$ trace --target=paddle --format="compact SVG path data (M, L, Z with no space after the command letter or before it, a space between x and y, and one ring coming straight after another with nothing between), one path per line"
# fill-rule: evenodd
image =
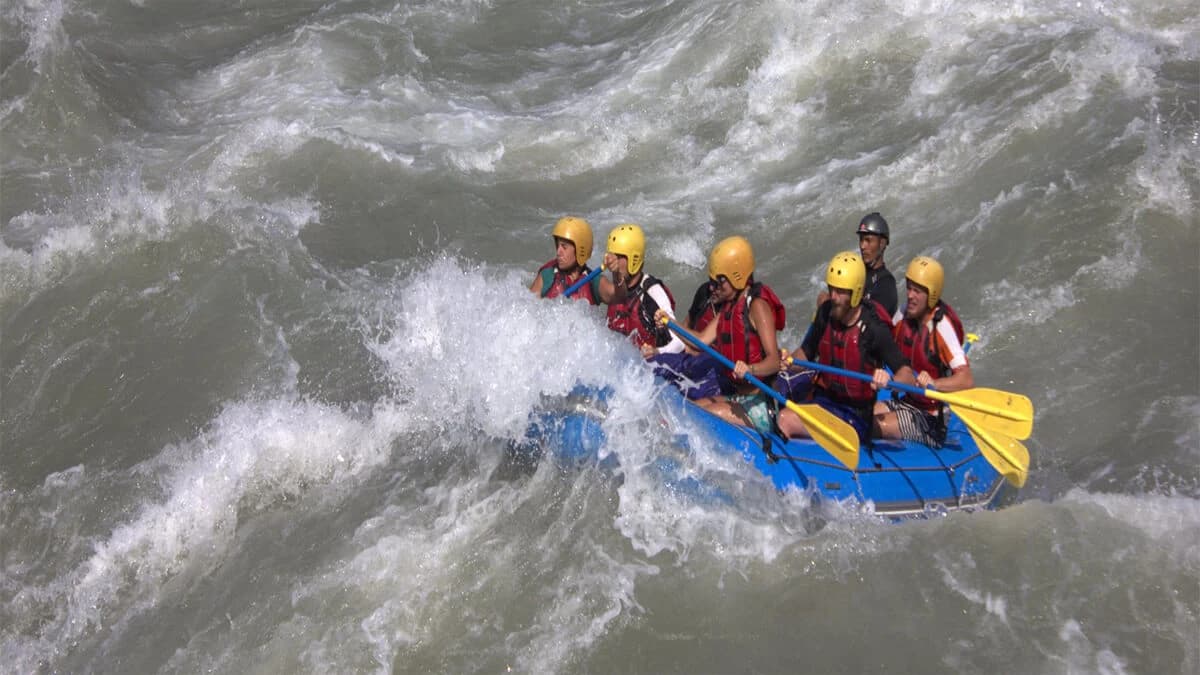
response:
M849 424L818 405L809 404L801 405L789 400L754 376L747 372L745 379L798 415L814 440L851 471L856 471L859 460L859 441L857 433ZM730 370L734 369L735 364L723 355L697 339L691 334L673 321L665 317L662 322L683 339L704 352Z
M563 293L564 296L569 297L579 290L597 276L603 272L604 266L602 265L594 269L589 272L580 279L566 289Z
M952 393L941 392L931 389L923 389L894 381L887 384L889 388L915 394L950 404L956 414L965 419L969 417L977 424L993 432L1020 439L1026 439L1031 435L1033 416L1033 407L1029 398L1022 395L989 388L974 388ZM869 375L832 366L793 359L795 364L843 376L870 382L873 378Z
M989 438L985 441L984 436L990 436L987 432L963 418L959 410L959 416L968 427L968 431L979 447L987 460L1003 474L1017 489L1024 485L1028 476L1028 469L1030 458L1028 449L1018 441L1010 437ZM981 337L973 333L967 333L963 352L968 352L974 343ZM998 454L1014 468L1009 472L999 469L1000 465L990 453Z
M1029 452L1019 441L1000 431L984 424L985 421L996 421L996 417L971 413L964 414L963 409L953 408L954 412L964 423L975 440L985 458L1016 487L1022 487L1027 477L1030 458ZM823 364L814 363L798 359L790 359L796 364L831 373L865 381L873 381L872 376ZM929 389L923 390L919 388L896 382L889 382L888 388L929 396L931 394L946 395ZM1027 398L1012 393L1010 397L1024 399L1029 407L1029 416L1032 417L1032 405ZM991 426L1003 426L1008 420L1001 419L1001 424ZM959 393L975 392L979 389L970 389Z
M981 426L974 420L964 416L959 410L957 414L967 427L970 434L977 444L981 452L991 465L997 469L1014 487L1021 488L1025 483L1029 474L1030 455L1028 450L1020 441L1002 434L995 434Z

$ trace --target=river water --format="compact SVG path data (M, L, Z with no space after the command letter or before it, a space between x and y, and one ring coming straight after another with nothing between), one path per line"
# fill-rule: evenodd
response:
M264 0L15 0L3 3L0 48L0 672L433 672L1196 673L1200 668L1200 26L1193 2L748 2ZM677 462L736 487L740 499L709 503L671 489L651 469L677 446L638 355L602 325L600 309L534 299L525 289L552 252L551 225L566 213L588 217L599 239L620 222L639 222L648 234L647 267L685 303L704 276L707 250L726 235L746 235L758 252L757 276L774 287L791 310L783 344L796 345L831 255L855 245L854 226L869 211L883 212L894 233L885 258L899 277L913 255L934 254L948 269L946 296L981 339L972 352L977 384L1028 394L1036 408L1031 479L1008 508L891 525L852 505L817 504L803 491L776 492L747 466L701 444ZM515 464L505 449L526 430L529 412L580 381L612 388L603 465Z

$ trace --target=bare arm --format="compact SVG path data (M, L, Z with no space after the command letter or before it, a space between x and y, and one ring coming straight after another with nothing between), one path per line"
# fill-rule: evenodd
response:
M947 377L935 378L928 373L922 372L917 375L917 381L921 387L933 387L939 391L948 392L960 391L974 387L973 374L960 341L948 321L941 321L936 324L939 354L944 363L948 363L952 373Z
M933 378L923 371L918 377L918 383L923 387L931 387L942 392L954 392L972 388L974 385L973 374L968 364L952 371L950 376L939 378Z
M913 386L917 385L917 380L914 372L910 366L906 365L896 371L894 379L899 382Z
M777 333L773 313L768 302L760 298L752 301L750 308L750 320L758 334L761 341L765 356L762 360L750 366L749 373L759 378L768 377L775 374L780 370L781 358L777 340Z
M894 340L889 325L871 313L864 319L864 330L870 333L859 339L869 338L870 350L871 355L895 374L893 378L889 376L888 371L881 367L874 371L874 387L881 390L892 378L898 382L912 386L917 384L916 374ZM863 312L874 312L872 308L863 307Z
M622 301L626 296L628 291L627 284L628 279L623 275L618 278L618 273L613 268L615 264L616 258L612 253L605 253L604 268L612 271L612 278L605 275L600 275L599 287L600 300L606 304Z

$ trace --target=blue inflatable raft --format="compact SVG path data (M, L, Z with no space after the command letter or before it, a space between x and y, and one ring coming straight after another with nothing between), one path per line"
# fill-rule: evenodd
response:
M879 515L896 518L921 517L957 511L996 508L1014 493L1003 475L982 455L976 442L957 415L950 415L946 444L938 449L911 442L877 440L861 447L858 465L851 471L811 439L786 440L775 434L764 435L747 427L731 424L693 404L671 387L664 388L667 404L680 415L682 441L701 433L716 442L711 445L738 454L780 489L812 489L819 498L862 503ZM604 392L581 388L549 410L541 412L531 426L525 447L536 447L569 461L595 460L606 439L601 424L605 410Z

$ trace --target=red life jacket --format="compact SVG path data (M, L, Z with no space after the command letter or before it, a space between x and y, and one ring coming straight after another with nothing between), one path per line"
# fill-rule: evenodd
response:
M776 331L783 330L786 322L786 311L781 301L771 288L762 283L754 283L746 290L744 302L734 300L722 306L716 316L717 327L716 350L735 363L740 360L751 366L764 359L765 355L761 340L749 317L749 308L754 298L761 298L768 302L775 319Z
M932 322L921 321L919 325L905 319L894 327L893 334L903 354L909 359L914 373L926 372L935 377L944 377L952 374L949 365L943 361L937 342L937 323L944 318L949 320L962 345L965 333L961 320L951 306L939 300L934 310ZM940 404L923 396L913 395L909 398L912 403L926 410L935 411L940 408Z
M862 338L867 318L860 313L860 317L854 325L848 327L830 318L818 343L817 354L819 362L851 371L872 375L879 365L868 360ZM860 408L872 405L876 397L876 392L868 382L833 374L822 373L819 378L820 384L831 399L837 402ZM864 311L870 310L865 306Z
M607 312L607 323L609 328L621 334L629 336L636 346L650 345L661 347L670 342L671 338L668 328L654 325L653 317L659 305L647 292L655 285L661 286L671 303L670 311L674 312L674 299L668 288L659 280L644 273L641 279L635 287L629 289L623 301L609 304Z
M552 259L537 270L543 281L541 294L541 298L553 298L559 296L577 280L573 280L557 269L557 259ZM584 299L594 306L600 303L598 291L599 278L597 277L573 294L572 299ZM591 270L585 265L580 270L581 278Z
M892 317L888 315L885 307L880 302L873 300L869 300L876 314L885 324L890 326L892 323Z

